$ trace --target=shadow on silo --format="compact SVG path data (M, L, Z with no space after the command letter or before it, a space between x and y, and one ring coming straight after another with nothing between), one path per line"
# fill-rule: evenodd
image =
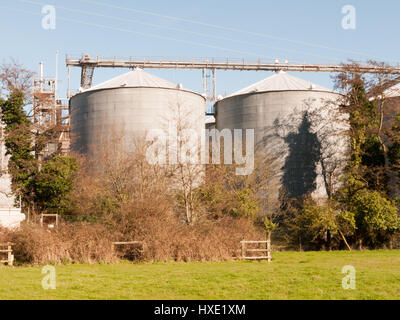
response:
M306 112L302 118L301 123L296 133L289 133L284 139L288 147L288 155L285 160L285 164L282 168L283 173L282 180L282 186L286 192L285 197L289 199L299 199L313 192L316 188L316 180L317 174L316 170L317 164L320 160L321 156L321 145L316 134L311 132L311 124L308 119Z

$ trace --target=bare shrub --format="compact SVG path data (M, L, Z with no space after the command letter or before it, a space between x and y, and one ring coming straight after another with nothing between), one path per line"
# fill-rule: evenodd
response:
M80 171L76 178L71 197L71 213L74 217L61 215L62 221L89 220L93 223L62 223L59 228L50 232L33 225L25 225L19 230L7 233L6 238L15 243L15 256L18 261L34 264L89 263L109 263L119 261L110 248L113 241L142 241L146 244L144 254L139 254L136 248L121 248L121 257L147 261L212 261L229 260L238 257L241 239L256 240L264 239L265 235L261 230L254 226L253 220L243 215L232 215L230 210L219 215L211 214L198 215L198 219L190 224L176 211L179 204L177 200L176 179L171 171L163 165L149 163L146 158L146 143L141 143L144 139L135 141L133 151L128 152L119 146L124 144L116 137L114 142L104 144L98 150L96 157L87 159L77 157L80 164ZM226 207L236 206L237 201L227 201ZM209 209L207 200L200 209L205 211ZM193 192L201 192L201 188L196 186Z
M146 246L143 258L148 261L213 261L230 260L238 256L238 252L241 239L262 239L265 237L248 219L240 219L227 216L217 220L206 220L194 225L188 225L180 221L172 214L165 213L158 215L145 215L132 213L129 217L131 229L131 233L119 236L126 238L123 240L137 240L144 241Z
M122 241L141 240L146 244L144 254L140 256L134 253L133 258L151 262L182 261L214 261L231 260L239 256L240 240L245 239L263 239L264 235L248 220L235 218L227 216L217 220L209 220L193 225L188 225L179 221L173 213L154 214L141 214L137 211L132 211L121 220L128 224L129 228L120 229L98 224L77 223L63 224L56 230L49 231L38 226L25 224L19 230L11 231L4 230L0 232L0 241L5 242L9 241L15 243L13 248L15 257L18 262L36 265L40 264L95 263L112 263L118 261L117 257L111 249L113 241Z
M75 186L72 192L74 213L78 215L88 215L101 217L106 224L116 228L124 229L124 219L126 208L133 208L143 214L147 214L156 211L161 213L170 210L173 200L173 195L170 190L171 181L166 168L162 166L149 164L146 158L146 149L148 145L144 142L144 138L132 141L132 151L128 152L124 149L124 143L122 138L118 136L110 137L110 141L104 141L98 149L95 157L87 159L80 158L80 171L75 182Z
M1 241L8 241L14 243L13 250L14 255L17 261L24 263L34 264L54 264L77 263L87 263L91 264L100 262L107 263L113 262L116 260L111 250L112 234L103 226L74 223L74 224L61 225L58 229L50 231L35 225L24 224L20 229L12 231L3 230L0 234Z
M111 248L112 243L114 240L114 236L105 226L98 224L75 223L71 224L68 224L59 229L58 236L64 241L69 241L69 247L68 252L71 262L88 263L90 264L95 263L108 263L113 262L116 260Z

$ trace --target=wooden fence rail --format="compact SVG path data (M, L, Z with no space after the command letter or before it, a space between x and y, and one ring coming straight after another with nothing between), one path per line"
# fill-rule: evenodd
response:
M41 227L45 226L49 229L58 228L59 222L59 215L57 214L41 214L39 223ZM46 220L53 220L53 223L46 222ZM50 219L45 219L47 218L52 218Z
M138 250L142 255L145 251L146 247L146 243L143 241L127 241L121 242L112 242L112 252L115 253L116 251L116 246L133 246L135 245L140 247L140 249Z
M244 260L267 260L269 263L272 259L271 250L271 244L269 240L255 241L243 240L239 243L241 243L241 259ZM247 246L248 244L252 245L256 245L265 244L267 248L248 248ZM246 253L252 253L254 252L264 252L267 254L265 255L259 256L249 255Z
M0 256L0 263L6 263L10 266L14 265L13 264L14 258L12 247L15 244L11 243L0 243L0 255L6 255L7 259L2 259Z

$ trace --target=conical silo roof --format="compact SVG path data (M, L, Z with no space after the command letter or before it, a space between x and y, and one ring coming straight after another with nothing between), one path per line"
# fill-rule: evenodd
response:
M142 87L161 88L178 89L182 89L181 86L168 81L146 72L140 69L136 69L134 70L123 74L99 84L88 89L84 91L116 88L125 87Z
M391 87L384 91L384 93L385 97L389 98L400 97L400 83Z
M233 93L229 96L233 96L251 93L261 92L280 91L322 91L331 92L333 91L324 87L317 85L306 80L301 79L288 74L284 71L280 71L275 74L254 84Z

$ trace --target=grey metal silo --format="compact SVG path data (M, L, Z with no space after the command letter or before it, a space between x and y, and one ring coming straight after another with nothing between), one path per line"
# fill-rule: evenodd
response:
M170 82L138 69L129 72L107 81L75 95L70 100L72 150L90 154L100 147L100 143L113 135L116 131L124 135L128 150L130 149L130 144L135 137L144 137L151 129L159 129L163 130L174 121L172 113L176 111L179 106L186 110L186 116L190 117L191 126L200 136L204 128L206 106L205 99L202 95L182 88L182 86Z
M345 129L342 123L335 124L333 115L338 109L336 102L341 95L328 89L280 71L272 76L243 89L215 103L216 115L216 126L217 130L230 129L254 129L256 150L269 156L274 155L279 164L279 178L289 197L297 198L310 193L317 198L326 196L326 174L322 160L324 154L331 152L332 144L337 144L338 158L343 159L347 142L341 137L332 138L333 134L324 135L316 129L321 123L312 123L310 113L320 109L319 115L323 115L323 121L327 122L332 132ZM327 144L328 139L332 140Z

